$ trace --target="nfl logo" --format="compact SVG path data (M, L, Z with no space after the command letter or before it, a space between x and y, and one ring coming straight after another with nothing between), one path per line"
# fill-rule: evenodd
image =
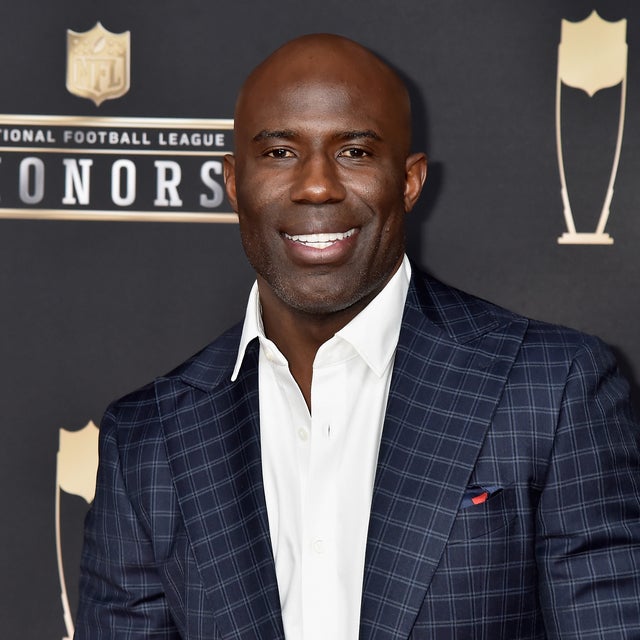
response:
M91 30L81 33L67 30L67 69L66 86L69 92L80 97L91 99L98 107L104 100L117 98L126 94L130 87L130 31L116 34L106 30L99 21Z

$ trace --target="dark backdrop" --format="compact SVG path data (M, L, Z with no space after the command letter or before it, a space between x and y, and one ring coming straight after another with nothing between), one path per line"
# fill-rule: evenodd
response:
M404 72L415 103L415 146L428 152L431 170L424 196L408 222L410 255L423 267L446 282L523 313L598 334L613 346L636 391L640 371L639 296L640 96L640 4L610 0L538 2L527 0L372 0L366 2L266 0L221 3L192 0L20 1L0 8L0 114L189 118L232 118L235 93L249 70L280 43L305 32L328 31L354 37ZM241 317L253 275L243 259L236 224L32 220L26 212L0 221L0 359L3 379L0 388L0 477L4 500L0 536L0 636L38 640L65 636L55 544L56 457L59 429L78 430L91 420L97 423L107 402L173 367ZM625 134L607 231L616 241L611 246L559 245L556 240L565 230L555 138L556 77L561 20L582 21L595 7L605 20L627 19L629 52ZM603 201L613 159L621 86L602 90L594 96L564 86L562 107L567 175L576 222L585 231L593 230ZM112 32L131 31L131 87L127 94L98 106L71 94L65 89L66 30L86 31L99 21ZM72 610L76 601L77 561L86 502L76 495L61 494L61 528L64 563ZM7 154L0 151L0 207L15 187L9 175Z

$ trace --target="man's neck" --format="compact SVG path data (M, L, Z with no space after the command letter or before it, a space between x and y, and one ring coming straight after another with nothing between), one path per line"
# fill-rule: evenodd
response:
M278 348L288 362L292 376L300 388L310 411L311 409L311 389L313 365L318 349L363 310L378 291L346 309L324 314L313 314L293 309L275 296L269 287L258 279L262 312L262 318L265 334Z

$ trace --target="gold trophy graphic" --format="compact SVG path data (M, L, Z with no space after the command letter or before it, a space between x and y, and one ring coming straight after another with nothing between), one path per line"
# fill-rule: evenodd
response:
M563 19L561 25L561 40L558 51L558 64L556 94L556 136L562 198L567 231L558 238L558 244L595 244L608 245L613 244L613 239L605 230L610 212L623 137L627 82L627 66L626 19L610 22L602 19L595 10L585 20L578 22L572 22ZM583 90L591 98L600 90L621 84L618 130L612 167L607 190L595 232L577 231L568 193L563 154L561 112L562 84Z
M98 429L91 420L83 429L77 431L59 430L59 447L57 455L56 475L55 516L57 557L64 621L67 634L62 640L72 640L74 633L74 627L70 609L63 565L60 513L60 501L62 492L80 496L88 503L92 502L94 497L96 484L96 475L98 464Z

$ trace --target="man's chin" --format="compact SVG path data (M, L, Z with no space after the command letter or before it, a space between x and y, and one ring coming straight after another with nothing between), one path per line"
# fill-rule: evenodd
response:
M288 289L276 293L282 302L297 314L319 318L333 316L344 313L355 315L366 306L375 295L351 290L339 290L333 289L324 293L319 291L307 292Z

